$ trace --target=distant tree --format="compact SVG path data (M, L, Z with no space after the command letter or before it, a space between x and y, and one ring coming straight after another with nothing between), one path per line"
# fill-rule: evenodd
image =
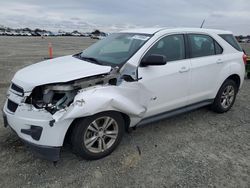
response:
M100 35L101 34L100 30L96 30L94 31L90 34L96 35Z
M38 28L37 28L33 31L37 33L38 32L42 32L42 30Z
M30 32L33 31L29 28L24 28L21 30Z

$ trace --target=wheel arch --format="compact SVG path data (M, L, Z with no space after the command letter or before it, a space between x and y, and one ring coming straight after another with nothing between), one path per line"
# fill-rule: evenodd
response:
M237 86L238 91L241 85L241 79L239 75L237 74L233 74L229 76L223 83L227 80L231 79L231 80L235 81L236 84Z
M68 142L70 142L71 135L78 121L84 118L89 117L87 116L83 117L81 117L74 119L68 128L65 134L64 138L64 142L63 142L64 144ZM129 132L130 125L131 121L131 117L130 119L129 115L125 114L125 113L113 110L107 110L109 111L105 111L99 112L95 114L92 115L96 115L102 113L109 112L113 112L120 113L124 121L125 129L126 132Z
M230 75L229 71L226 75L221 74L220 77L220 79L218 80L220 80L216 85L214 89L214 91L211 97L212 98L214 99L217 95L221 87L224 83L225 81L230 79L234 81L235 81L235 82L237 86L238 91L242 85L243 81L241 77L238 73L231 73Z

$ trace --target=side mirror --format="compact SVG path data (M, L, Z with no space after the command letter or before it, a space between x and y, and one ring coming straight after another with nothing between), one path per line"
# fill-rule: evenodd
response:
M140 64L140 66L144 67L149 66L154 66L165 65L167 62L166 56L157 54L151 54L151 55L145 58L143 58Z

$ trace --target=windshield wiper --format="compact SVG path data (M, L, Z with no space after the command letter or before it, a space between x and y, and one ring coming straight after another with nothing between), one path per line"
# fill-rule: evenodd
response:
M100 61L93 57L89 57L80 55L79 56L80 59L90 61L100 65L102 65L102 63L100 63Z

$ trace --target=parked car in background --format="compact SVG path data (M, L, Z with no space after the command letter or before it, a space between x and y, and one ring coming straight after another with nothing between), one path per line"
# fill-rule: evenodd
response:
M93 35L92 33L91 37L92 39L96 39L100 40L106 38L106 36L102 35Z
M245 39L241 39L240 42L243 43L250 43L250 39L248 38L243 38Z
M212 110L219 113L227 112L233 105L244 80L246 57L230 31L189 28L166 29L162 28L150 28L148 29L137 29L124 31L110 35L94 44L82 52L77 54L48 60L29 66L18 71L13 78L7 96L3 111L6 126L10 126L25 143L41 157L54 161L58 161L60 151L66 138L70 138L73 150L81 157L92 160L101 158L110 154L119 144L125 131L134 127L155 122L165 118L205 106L210 105Z

